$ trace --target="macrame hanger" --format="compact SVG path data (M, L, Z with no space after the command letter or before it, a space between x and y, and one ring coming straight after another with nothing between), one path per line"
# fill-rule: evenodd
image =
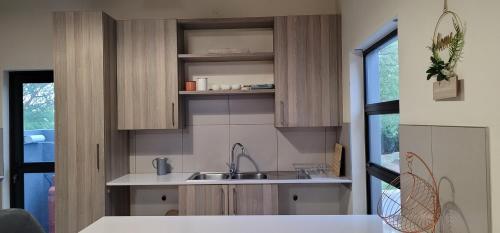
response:
M443 12L447 12L448 10L448 1L446 0L444 0L444 7Z

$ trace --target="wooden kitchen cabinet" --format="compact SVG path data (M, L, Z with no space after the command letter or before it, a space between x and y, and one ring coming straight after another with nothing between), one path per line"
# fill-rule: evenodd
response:
M128 196L128 191L124 188L121 193L113 194L120 197L115 199L110 195L106 195L106 181L114 179L127 173L129 165L128 150L128 133L117 131L116 110L117 106L116 95L116 65L115 22L112 18L101 12L57 12L53 14L54 30L54 69L55 99L55 160L56 206L55 213L57 233L76 233L95 221L105 215L128 215L128 202L118 203Z
M278 187L274 184L259 184L255 185L184 185L179 187L179 214L184 216L195 215L271 215L278 214Z
M184 185L179 187L179 215L183 216L200 215L228 215L228 185Z
M340 108L341 94L341 20L339 15L322 15L320 16L291 16L275 17L274 38L275 64L274 62L276 92L275 97L275 127L319 127L338 126L341 112Z
M269 184L259 184L255 185L229 185L229 215L278 215L278 189L277 185Z
M151 129L175 129L179 127L178 74L177 43L177 25L176 20L146 19L148 20L123 20L117 22L117 38L118 110L118 128L126 130Z

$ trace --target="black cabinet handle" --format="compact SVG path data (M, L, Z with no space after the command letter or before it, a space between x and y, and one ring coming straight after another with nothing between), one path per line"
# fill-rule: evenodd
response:
M281 119L281 126L285 126L285 122L284 117L285 113L284 106L284 102L282 101L280 101Z
M97 147L96 159L97 157L97 169L99 172L100 166L100 147L98 143L96 147Z
M173 101L172 104L172 126L175 126L175 105Z
M224 208L225 206L224 201L225 203L225 193L224 188L221 188L221 210L220 214L223 215L225 214Z
M233 187L233 209L234 215L237 215L238 211L237 202L237 192L236 187Z

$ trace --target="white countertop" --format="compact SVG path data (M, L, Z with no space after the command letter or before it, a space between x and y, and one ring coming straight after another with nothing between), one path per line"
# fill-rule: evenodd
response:
M103 217L80 232L81 233L108 233L112 232L129 233L304 233L308 232L319 233L394 233L396 232L383 223L381 219L377 216L371 215L361 215L357 216L353 215L336 216L332 215L280 215L273 216L178 216L174 217L170 216L149 216Z
M179 185L202 184L337 184L349 184L353 182L350 179L342 177L311 177L311 179L273 179L273 178L262 180L186 180L194 173L171 173L166 175L158 176L154 173L149 173L145 174L128 174L106 183L109 186L154 186L159 185L163 186L168 185Z

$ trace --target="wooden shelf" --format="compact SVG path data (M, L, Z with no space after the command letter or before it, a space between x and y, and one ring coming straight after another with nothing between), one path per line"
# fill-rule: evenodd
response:
M183 61L190 62L219 62L242 61L274 61L274 53L270 52L261 52L259 53L246 53L224 54L178 54L178 58Z
M219 18L197 19L181 19L177 20L180 29L188 30L207 29L231 29L254 28L274 28L274 17L251 17L249 18Z
M238 90L218 91L179 91L179 95L244 95L265 94L273 94L275 93L275 89L259 89L257 90L246 90L248 91L242 90Z

